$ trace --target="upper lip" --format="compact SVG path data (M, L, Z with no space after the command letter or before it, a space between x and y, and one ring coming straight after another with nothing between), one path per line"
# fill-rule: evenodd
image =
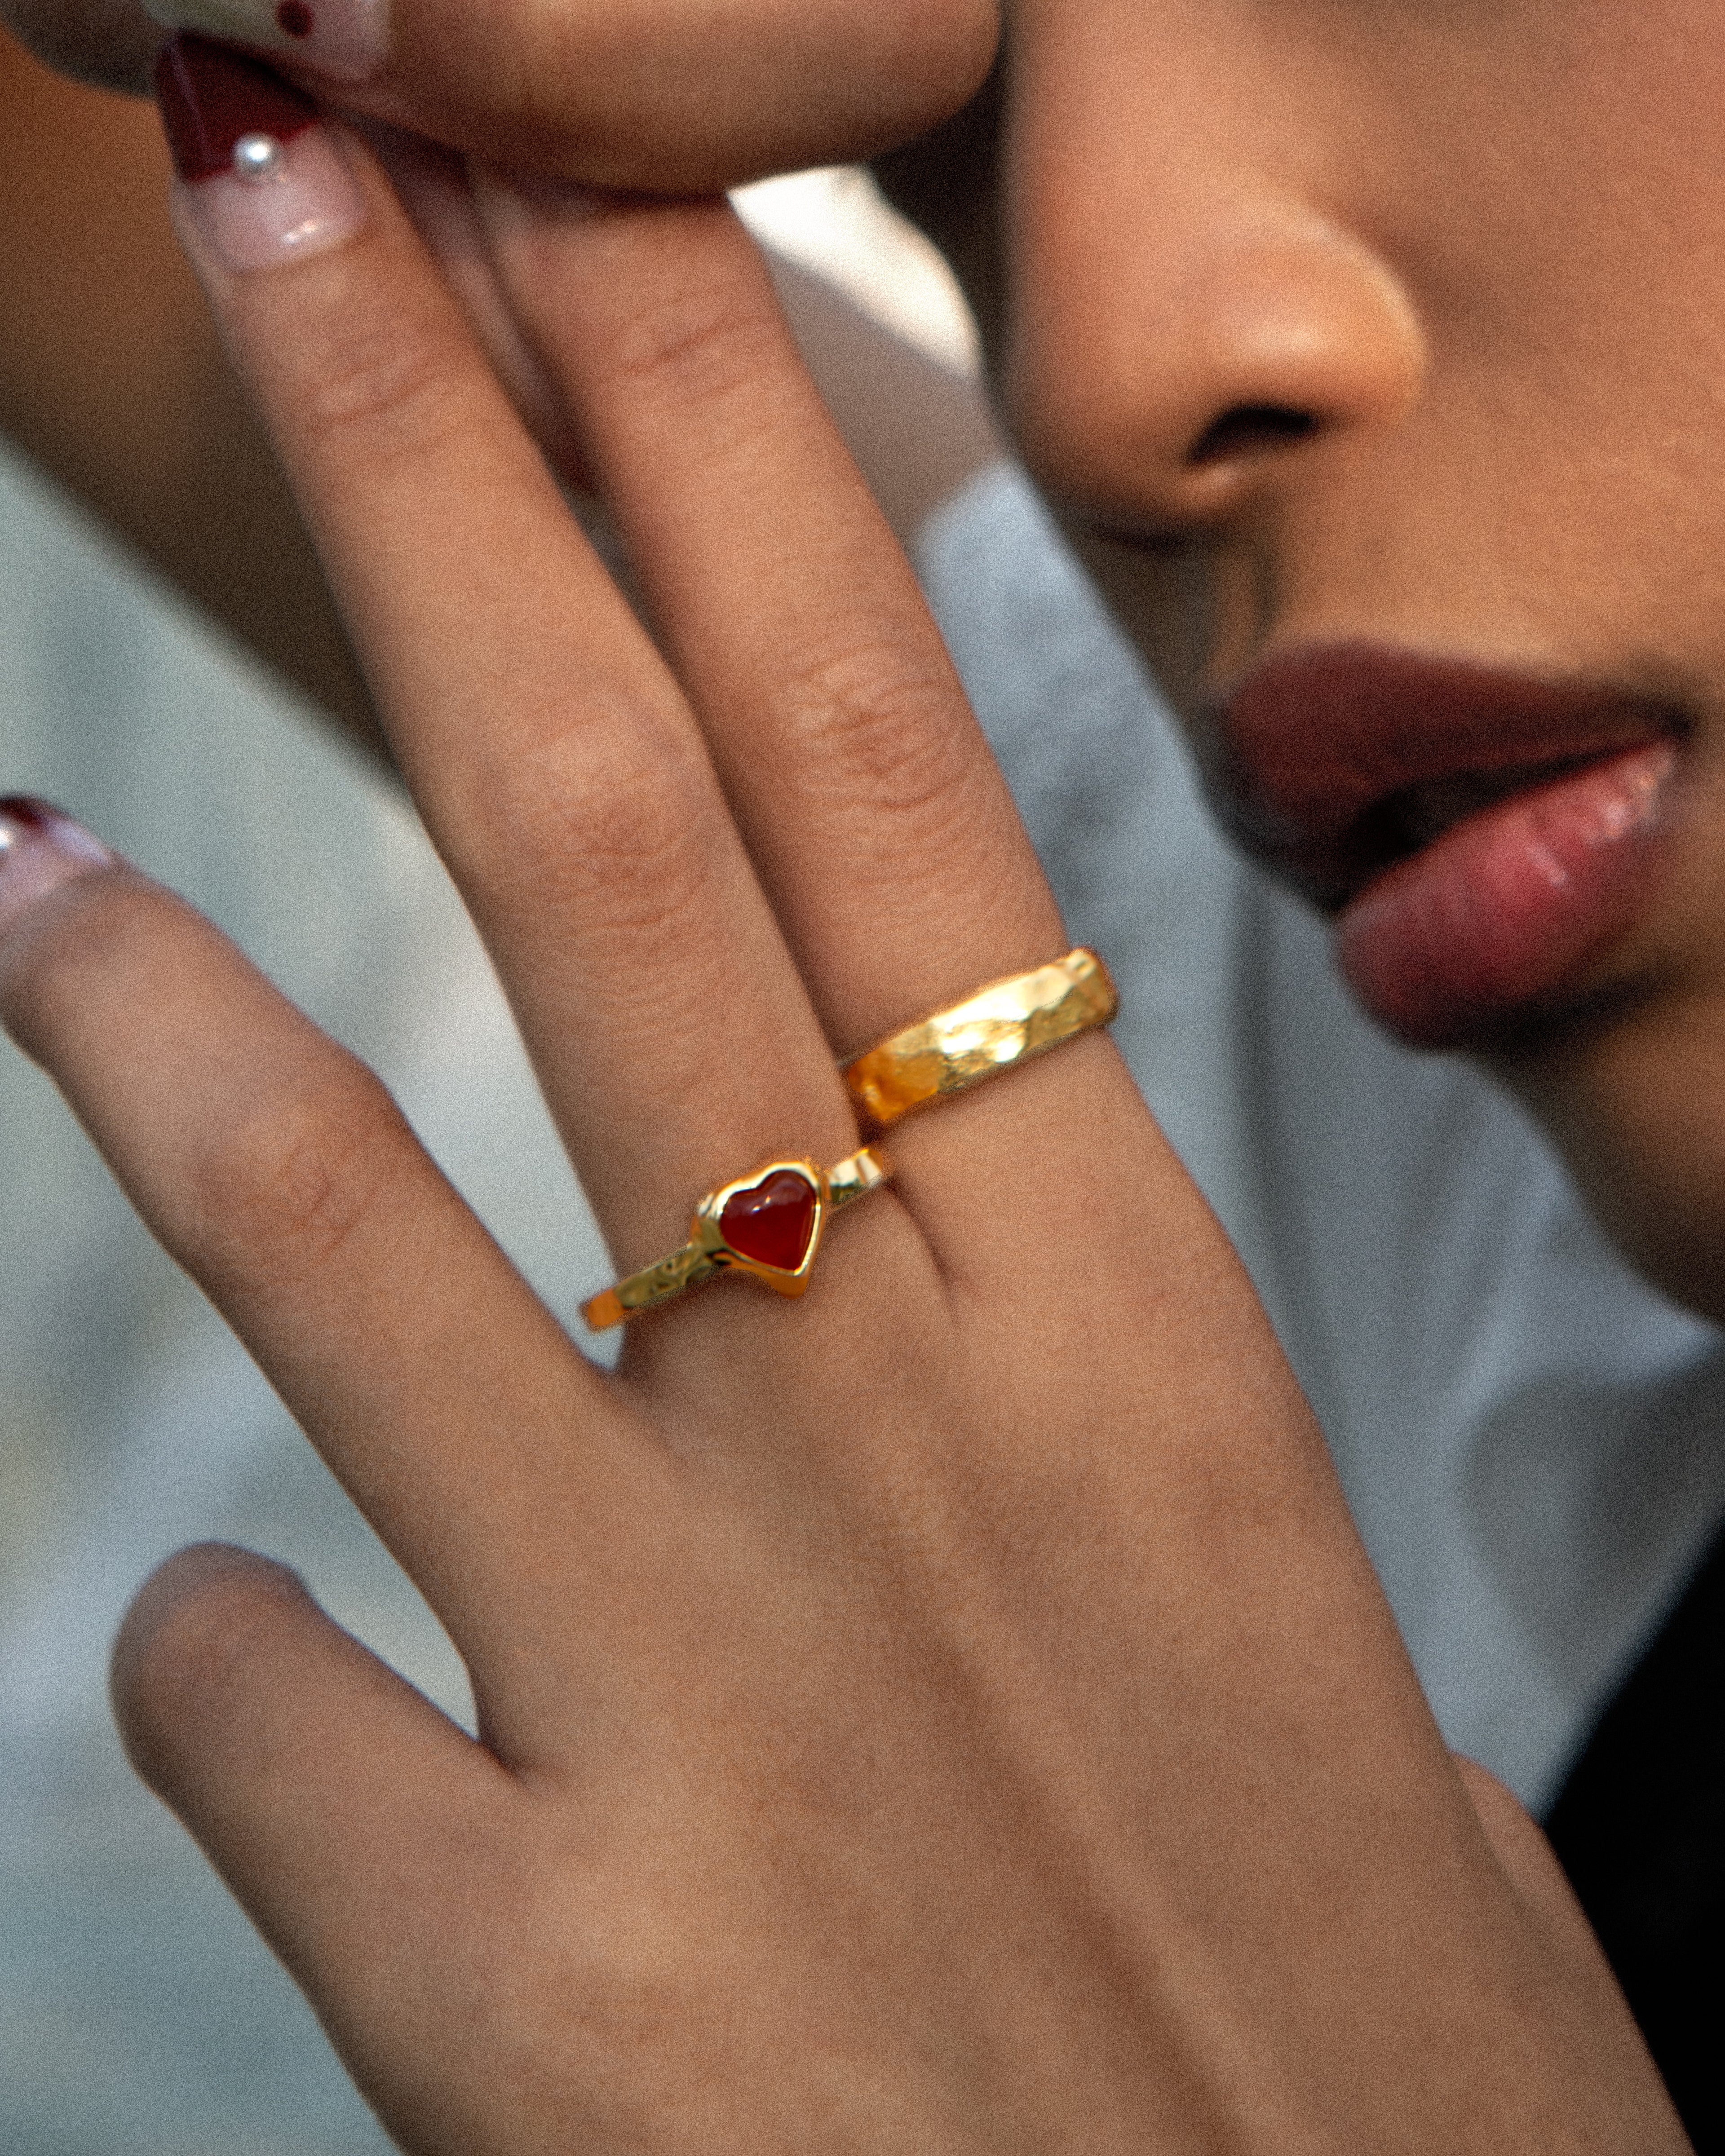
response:
M1223 822L1245 848L1325 907L1337 910L1383 870L1488 802L1606 755L1686 734L1689 720L1679 704L1613 686L1548 680L1461 659L1436 657L1363 644L1298 646L1271 654L1207 713L1200 739L1206 783Z

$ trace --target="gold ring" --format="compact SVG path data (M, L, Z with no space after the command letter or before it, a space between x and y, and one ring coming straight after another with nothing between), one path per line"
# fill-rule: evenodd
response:
M914 1108L961 1091L1087 1031L1109 1024L1118 1012L1117 992L1105 965L1093 952L1080 947L1053 963L990 983L964 1000L896 1033L850 1064L845 1074L850 1091L874 1128L886 1128Z
M828 1215L885 1183L891 1171L866 1147L828 1171L805 1159L778 1160L703 1197L691 1219L689 1241L679 1250L590 1299L581 1308L589 1330L603 1331L729 1270L745 1271L788 1297L803 1294Z

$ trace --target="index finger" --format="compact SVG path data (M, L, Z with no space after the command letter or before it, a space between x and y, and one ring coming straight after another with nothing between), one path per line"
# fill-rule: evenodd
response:
M371 685L399 766L495 960L557 1123L624 1272L663 1251L700 1193L762 1158L839 1159L855 1147L855 1120L679 686L579 529L381 173L356 143L318 126L267 72L211 45L183 39L184 100L167 102L183 157L177 210L228 343L282 455ZM242 147L262 158L256 182L232 167Z

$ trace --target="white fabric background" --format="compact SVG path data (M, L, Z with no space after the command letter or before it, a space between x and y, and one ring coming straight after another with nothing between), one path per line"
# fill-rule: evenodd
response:
M0 1042L0 2149L18 2156L338 2156L387 2147L297 1997L175 1823L133 1780L112 1734L104 1691L107 1641L132 1589L162 1555L203 1536L247 1542L296 1566L331 1611L457 1713L469 1712L465 1681L447 1641L218 1319L142 1231L46 1080ZM606 1278L606 1265L465 918L412 819L381 782L295 720L280 694L121 565L17 465L0 462L0 788L51 796L212 914L300 1004L382 1071L419 1132L553 1306L565 1311Z

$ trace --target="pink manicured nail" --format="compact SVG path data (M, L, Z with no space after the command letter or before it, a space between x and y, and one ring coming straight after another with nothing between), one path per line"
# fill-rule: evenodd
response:
M388 33L388 0L146 0L146 12L170 29L202 33L213 39L258 48L295 60L343 81L358 81L374 73L386 55Z
M326 251L351 239L366 223L365 203L357 181L319 118L316 106L266 67L199 37L177 37L163 51L156 69L156 93L179 178L178 203L196 237L227 268L239 272L274 267Z
M0 798L0 937L4 937L33 906L59 886L79 876L116 865L116 857L93 835L46 803L25 795Z

